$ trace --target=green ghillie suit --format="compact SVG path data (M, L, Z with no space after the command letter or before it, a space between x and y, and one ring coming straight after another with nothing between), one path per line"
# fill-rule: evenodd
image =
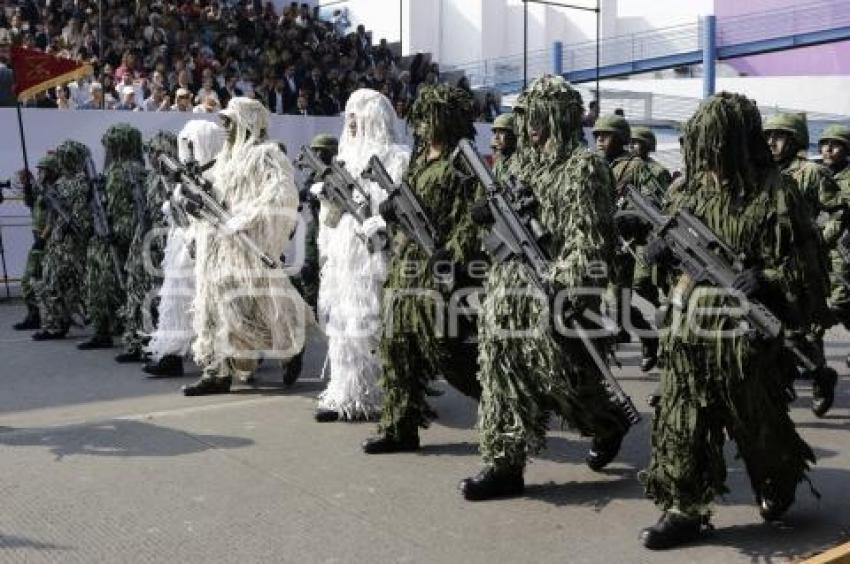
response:
M91 233L91 216L88 204L89 186L83 173L85 163L90 157L90 150L81 143L69 140L61 144L56 150L55 154L60 176L54 186L56 195L72 222L70 226L58 212L49 211L46 221L46 241L42 267L42 276L33 287L41 309L41 331L33 336L37 340L63 337L69 329L73 315L77 314L80 319L84 318L84 289L81 283L85 276L85 265L86 249Z
M26 319L14 326L16 330L40 329L40 317L37 298L35 290L35 285L42 276L42 267L45 244L45 229L47 221L47 211L43 193L54 184L60 174L58 162L53 154L48 154L40 160L37 166L38 172L36 182L31 185L29 194L25 194L25 202L31 209L33 244L28 253L25 269L21 279L21 289L23 301L27 309Z
M417 244L398 232L391 243L392 254L387 280L384 287L385 325L380 347L383 370L381 381L384 400L379 427L380 441L418 443L418 428L427 426L433 414L426 401L426 392L430 382L440 375L466 395L478 398L480 389L475 378L475 345L464 342L474 328L461 321L457 337L448 333L447 307L450 297L435 281L427 256ZM413 105L408 118L417 135L417 149L404 177L435 227L443 261L462 266L474 257L479 247L477 231L469 216L469 206L475 200L477 187L463 180L455 171L449 158L459 139L473 137L475 133L472 123L472 98L462 90L445 85L424 88ZM431 143L439 143L443 148L438 158L428 158ZM464 287L463 277L457 276L455 289ZM371 452L368 443L363 448Z
M661 397L653 422L651 462L645 476L646 492L665 513L657 525L644 530L641 537L647 548L666 548L695 538L708 516L712 499L727 492L723 446L726 435L734 440L747 471L763 516L767 519L777 518L793 501L796 488L815 458L811 449L797 433L788 413L785 373L790 360L778 341L751 337L739 330L741 300L734 294L698 284L689 295L681 295L687 286L686 275L680 274L670 293L670 302L682 304L667 311L661 343L662 364ZM744 260L744 279L750 272L759 283L748 290L792 329L800 320L800 308L806 273L800 252L806 218L800 215L800 200L792 181L776 169L763 139L760 116L755 103L740 95L723 93L706 100L685 126L683 152L688 173L687 186L669 212L686 207Z
M107 216L111 226L114 244L118 252L122 276L135 230L137 217L133 201L133 187L144 187L146 180L142 138L139 130L127 124L117 124L109 127L102 139L106 152L104 172L106 207ZM116 315L126 302L128 296L117 278L110 252L110 243L99 237L93 237L88 247L86 267L87 271L88 311L95 335L92 344L99 346L111 346L111 336L122 328L115 323Z
M602 386L602 376L578 338L568 338L553 327L548 303L532 289L525 265L512 261L491 267L484 288L485 295L479 320L479 379L483 389L479 408L480 450L485 463L499 471L506 470L521 473L528 457L543 449L549 414L555 412L565 423L597 441L619 443L629 426ZM538 219L551 237L543 246L553 260L550 281L557 290L590 289L594 294L570 298L580 310L583 306L597 311L608 280L607 267L614 253L613 195L614 180L604 160L583 147L580 141L582 106L581 95L560 77L545 76L533 82L523 96L519 133L519 147L512 172L531 190L539 205ZM529 128L544 136L539 147L530 147Z
M159 153L165 153L177 160L177 136L169 131L159 131L146 143L152 172L148 174L144 185L134 184L132 189L141 191L133 210L135 217L135 228L125 265L127 298L120 311L124 331L122 337L125 352L116 359L120 361L142 361L144 347L148 339L145 335L153 330L156 320L155 296L162 281L161 271L167 227L162 207L170 192L162 177L157 171Z

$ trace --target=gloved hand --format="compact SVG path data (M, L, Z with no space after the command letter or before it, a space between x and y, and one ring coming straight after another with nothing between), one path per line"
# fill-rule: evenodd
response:
M615 217L615 222L619 233L625 238L632 239L643 235L646 230L646 223L641 220L640 218L633 215L619 215Z
M245 226L242 218L237 216L233 216L225 222L222 226L222 231L228 235L232 235L239 231L243 230Z
M317 182L312 185L309 189L309 194L314 198L318 199L323 198L323 183Z
M196 217L198 217L201 209L203 208L202 201L191 193L181 189L178 197L184 208L187 213Z
M37 236L36 236L33 244L32 249L38 251L42 251L44 250L46 245L46 241L43 237Z
M483 226L488 226L492 224L494 220L487 198L482 198L473 204L470 209L470 214L473 222L478 225Z
M739 273L733 281L732 288L744 294L745 296L750 297L760 292L764 286L764 278L762 270L757 268L750 268Z
M367 218L357 229L362 234L364 239L367 243L370 252L376 252L384 249L388 240L386 221L379 215Z
M670 264L674 259L672 252L666 242L661 237L656 237L651 239L646 246L644 251L646 263L650 265L656 264L661 265Z
M385 220L390 222L394 221L396 217L394 204L390 198L389 198L379 203L378 212L381 217Z

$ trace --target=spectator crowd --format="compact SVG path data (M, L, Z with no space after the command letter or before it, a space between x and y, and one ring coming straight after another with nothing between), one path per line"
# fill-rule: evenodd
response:
M29 102L31 106L64 109L109 109L139 111L213 112L225 106L231 97L241 95L258 98L275 114L338 115L352 91L366 87L380 91L392 101L400 117L404 118L420 86L439 81L439 66L418 53L404 69L383 38L376 46L362 24L353 31L344 10L335 10L330 18L319 18L319 9L293 2L278 12L272 3L255 0L133 0L77 0L21 1L0 0L0 41L26 46L92 64L95 76L59 86ZM491 94L481 102L479 118L491 121L500 110ZM458 86L469 87L463 78ZM104 14L97 14L100 3Z

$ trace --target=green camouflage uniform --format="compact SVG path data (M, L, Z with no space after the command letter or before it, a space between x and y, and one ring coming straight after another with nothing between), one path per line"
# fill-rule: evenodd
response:
M162 212L162 206L168 195L168 191L160 174L153 172L147 175L144 188L144 210L135 210L136 215L141 211L143 215L141 222L137 219L125 267L126 277L127 299L120 312L124 330L122 340L125 350L132 354L142 354L147 340L146 333L150 333L155 325L156 308L153 300L162 281L161 265L163 258L167 227L166 220ZM154 156L152 166L156 165L155 160L160 152L167 154L177 160L177 136L170 131L160 131L148 141L148 153Z
M803 311L807 316L800 342L817 364L824 359L823 336L827 328L835 323L827 304L830 289L828 252L822 234L817 226L819 215L828 213L840 204L840 192L827 167L806 160L804 151L809 146L808 130L804 115L798 114L776 114L765 121L764 131L780 130L791 133L798 153L778 165L783 173L794 180L810 220L806 228L815 231L816 242L807 249L805 266L808 270L806 277L806 302ZM826 225L832 224L832 219Z
M118 252L122 275L135 229L135 217L132 191L134 183L144 185L146 174L143 162L142 141L140 131L126 124L115 124L108 129L102 139L106 151L105 180L106 210ZM110 252L110 245L99 237L93 237L88 247L86 266L87 270L88 312L97 337L108 337L120 330L120 326L114 322L119 310L126 302L127 296L116 277Z
M378 432L389 438L401 440L418 435L418 427L426 427L433 414L426 401L426 389L432 380L440 375L464 394L477 398L481 391L475 377L476 348L465 340L468 327L461 327L459 336L444 335L446 324L438 321L448 309L438 302L450 300L437 286L430 270L426 268L427 256L416 244L398 232L390 246L393 250L385 288L385 326L380 346L383 369L381 385L385 397ZM405 180L419 199L425 212L436 228L437 238L454 263L460 265L467 263L479 248L477 229L471 221L469 207L477 196L475 187L468 184L456 173L448 157L460 138L474 136L471 97L463 91L446 85L424 88L409 112L411 124L418 131L425 126L428 130L405 175ZM439 158L428 161L428 135L437 135L447 143ZM419 265L415 273L411 273L411 265Z
M43 194L45 190L53 185L60 173L57 158L52 155L47 155L39 161L37 168L44 173L40 177L44 182L37 185L34 201L31 209L32 227L34 242L28 253L25 269L21 279L22 298L28 310L38 312L38 300L34 289L35 283L42 277L42 263L44 254L45 240L43 239L45 228L47 224L47 212Z
M836 221L825 226L823 233L824 241L830 249L831 279L831 292L829 300L829 305L845 325L850 325L850 291L847 286L850 282L850 264L846 263L835 246L844 229L842 222ZM833 179L838 186L843 200L850 201L850 163L845 168L833 175Z
M752 339L739 331L734 335L720 334L738 327L739 319L730 308L740 308L738 300L698 283L690 296L682 296L683 307L668 309L661 345L661 399L653 421L651 461L645 479L648 494L662 510L674 509L689 515L708 515L711 500L725 492L726 467L722 451L726 435L735 441L757 497L791 496L816 457L796 431L789 415L786 394L788 357L777 340ZM759 113L754 103L741 96L723 93L708 99L686 125L684 155L689 173L688 186L668 211L686 207L732 249L743 254L745 266L762 269L766 287L758 295L765 305L790 327L799 322L800 299L806 271L801 265L799 246L807 219L799 214L800 200L791 181L774 167L763 141ZM736 176L721 188L704 172L720 162L733 168L726 173ZM670 299L685 286L684 275L678 275Z
M543 449L549 416L553 412L584 435L602 439L623 435L628 425L618 407L613 404L603 386L599 370L579 340L565 337L551 326L549 310L535 294L516 294L517 288L532 291L526 268L517 261L492 266L487 276L479 325L479 379L483 388L479 408L480 450L485 463L500 468L522 468L528 458ZM528 122L542 123L551 134L544 150L531 149L522 135L516 160L527 164L515 170L520 180L532 191L539 205L539 221L551 236L544 249L554 259L551 281L556 289L595 288L602 294L609 279L606 270L614 252L613 197L614 181L608 166L600 157L587 151L580 143L581 97L561 77L544 76L530 85L524 101ZM576 303L598 311L600 295L576 299Z
M70 227L58 213L52 211L48 213L47 224L48 233L42 265L42 277L33 287L41 309L41 329L53 333L66 333L75 313L84 318L84 288L81 283L85 277L85 265L86 249L91 233L91 217L88 201L89 186L83 173L86 160L90 157L89 149L83 144L69 140L61 144L56 151L56 157L61 175L54 185L57 196L67 211L76 229Z

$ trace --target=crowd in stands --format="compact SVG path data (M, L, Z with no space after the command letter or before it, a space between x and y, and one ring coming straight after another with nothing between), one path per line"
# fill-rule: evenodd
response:
M330 18L320 19L318 9L294 2L278 12L272 3L255 0L102 0L0 1L0 34L5 33L13 45L24 45L92 64L95 76L58 87L29 102L32 106L65 109L108 109L146 111L214 112L225 106L232 95L254 96L276 114L335 115L341 112L350 93L365 86L382 92L393 102L400 117L404 117L420 86L439 81L439 67L419 53L404 70L383 38L376 46L362 24L353 30L344 11L336 10ZM480 104L480 118L490 120L500 111L492 95ZM458 86L470 88L463 78ZM103 6L102 18L98 13L98 4Z

